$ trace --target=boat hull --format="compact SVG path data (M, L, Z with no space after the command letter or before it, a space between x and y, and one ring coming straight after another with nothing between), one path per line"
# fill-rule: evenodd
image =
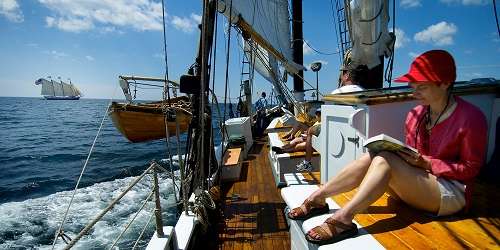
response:
M43 97L47 100L79 100L80 98L80 96L45 96Z
M113 102L111 105L109 114L115 126L119 131L123 135L131 142L141 142L166 138L165 120L165 116L162 111L161 105L147 104L131 104L117 103ZM176 119L179 123L179 133L187 132L191 118L191 113L182 108L174 107L177 111L177 115ZM168 121L167 125L169 136L176 136L176 121Z

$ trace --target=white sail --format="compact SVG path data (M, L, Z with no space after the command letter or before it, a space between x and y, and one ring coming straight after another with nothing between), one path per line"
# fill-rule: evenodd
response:
M47 81L43 81L42 85L41 94L41 95L46 96L53 96L54 94L54 89L52 83Z
M218 10L224 14L231 23L235 24L247 34L250 38L272 54L283 63L287 71L295 73L300 70L304 70L304 67L293 62L292 49L291 44L290 19L288 11L288 0L218 0Z
M72 84L70 84L72 89L73 89L73 90L75 94L73 95L78 96L82 96L81 92L80 91L77 87Z
M367 65L368 68L372 68L381 63L380 56L389 56L390 52L389 47L392 43L392 38L388 32L387 26L389 19L388 11L389 5L388 0L353 0L345 2L349 2L349 19L351 40L353 44L351 53L352 59L355 65Z
M62 83L64 94L66 96L76 96L76 95L75 91L70 87L72 86L66 83Z
M64 96L63 92L63 88L61 83L59 82L52 81L52 82L54 86L54 95L57 96Z
M248 41L244 41L244 49L245 55L254 69L263 77L268 81L273 84L274 88L277 92L277 96L282 103L288 103L285 97L284 92L280 84L279 79L279 75L280 75L277 61L275 57L257 44Z

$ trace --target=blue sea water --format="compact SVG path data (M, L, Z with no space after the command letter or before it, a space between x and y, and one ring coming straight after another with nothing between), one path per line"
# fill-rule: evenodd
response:
M51 247L54 234L60 223L83 165L110 100L83 99L76 101L50 101L39 98L0 97L0 249L42 249ZM114 127L110 119L106 118L80 185L83 189L78 191L63 230L72 237L117 195L137 176L148 167L151 160L167 158L165 140L134 144L127 141ZM121 230L135 214L151 188L151 178L144 178L100 223L76 245L76 249L99 249L109 247ZM160 176L162 196L162 208L166 225L173 225L175 221L175 200L172 181L165 176ZM139 215L137 221L125 235L118 245L121 248L130 248L149 218L153 205L151 201ZM140 246L144 247L154 230L152 222ZM172 138L171 152L177 154L176 140ZM183 149L186 136L181 136L181 146ZM59 239L57 247L61 247L65 244Z

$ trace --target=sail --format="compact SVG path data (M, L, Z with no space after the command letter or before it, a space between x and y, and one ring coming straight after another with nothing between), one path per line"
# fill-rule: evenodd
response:
M73 90L75 94L73 95L78 96L82 96L82 95L80 91L77 87L72 84L70 84L72 89Z
M41 95L46 96L53 96L54 94L54 89L52 83L47 81L43 81L42 85L41 94Z
M54 95L57 96L64 96L63 91L62 83L58 82L52 81L54 88Z
M291 43L290 21L288 10L288 0L218 0L218 10L226 16L230 22L238 26L243 32L244 37L248 36L283 63L288 72L296 73L300 70L304 70L303 66L293 62Z
M349 1L345 1L349 3L349 22L352 45L351 59L357 65L366 65L370 69L382 63L380 60L380 56L389 56L391 52L389 48L392 43L392 38L388 31L387 27L389 19L389 5L388 0L353 0Z
M64 83L64 81L62 84L65 97L66 96L76 96L76 93L75 92L68 83Z
M251 64L254 69L263 77L268 81L273 84L274 88L281 103L286 104L288 102L285 97L283 89L279 81L279 70L277 61L275 57L260 46L254 43L252 45L251 41L244 41L244 49L245 55Z

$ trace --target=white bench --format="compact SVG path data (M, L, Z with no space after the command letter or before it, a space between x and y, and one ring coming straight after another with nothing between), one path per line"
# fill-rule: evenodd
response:
M305 156L305 152L285 153L279 154L271 150L271 147L275 146L280 147L284 145L284 144L280 138L278 133L269 133L268 135L270 148L268 156L275 180L277 186L281 187L286 185L286 181L284 175L288 173L297 173L296 165L303 161ZM320 165L320 159L319 155L316 151L312 156L311 162L313 166L313 171L319 171Z
M281 193L283 199L287 205L285 209L285 216L290 227L291 249L297 250L308 249L359 249L384 249L383 246L356 222L358 227L359 233L356 237L351 238L332 244L320 246L308 242L305 238L305 234L314 227L321 224L340 207L331 198L325 199L330 209L329 214L320 215L304 221L293 220L289 219L287 215L290 209L300 206L306 198L316 190L319 188L315 185L293 185L293 186L282 188Z

